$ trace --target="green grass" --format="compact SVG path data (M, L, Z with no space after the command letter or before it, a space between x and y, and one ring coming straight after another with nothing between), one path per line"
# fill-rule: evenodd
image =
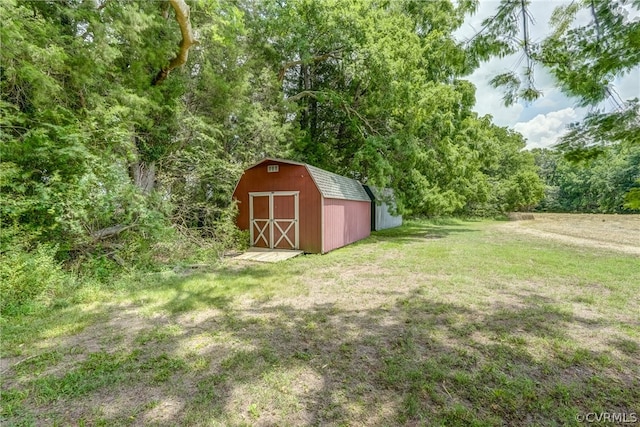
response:
M271 265L229 261L208 271L187 275L170 272L133 276L91 296L81 288L68 301L52 309L3 319L2 330L3 371L0 422L9 425L59 424L94 425L401 425L579 425L575 415L597 412L640 414L640 271L637 257L592 249L578 248L503 232L498 223L486 221L410 222L401 228L377 233L365 240L325 255L310 255Z

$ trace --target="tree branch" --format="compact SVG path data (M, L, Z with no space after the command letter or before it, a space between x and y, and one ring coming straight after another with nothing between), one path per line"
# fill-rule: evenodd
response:
M278 76L279 81L283 81L286 71L292 67L306 63L313 62L319 62L331 58L337 59L341 58L337 55L342 51L338 50L324 54L315 56L309 60L301 60L291 61L284 64L283 65L280 70Z
M525 73L529 87L530 88L534 87L533 75L533 71L532 56L530 42L529 22L528 21L529 17L526 0L521 0L522 26L523 31L524 53L526 56L527 64L526 73Z
M590 9L592 16L594 20L596 32L596 51L599 55L601 51L601 33L600 24L597 13L595 9L595 5L593 0L591 0L590 5Z
M363 124L368 130L372 134L380 135L380 134L371 124L368 120L364 117L355 109L349 105L342 101L341 106L347 114L348 116L355 115ZM318 91L314 91L306 90L301 92L286 99L288 101L294 102L306 97L318 99L318 95L322 92Z
M299 100L305 97L310 97L316 99L319 92L315 91L306 90L301 92L297 94L290 97L286 98L286 101L294 102Z
M369 131L371 134L375 135L379 135L380 133L371 125L367 119L363 117L360 113L348 105L344 104L343 103L343 107L348 115L354 114L365 126Z
M94 240L102 240L118 234L128 229L130 229L136 226L136 224L125 225L120 224L105 228L95 231L90 234Z
M176 19L180 27L182 38L179 51L174 58L170 61L169 65L165 67L157 74L152 83L155 86L161 84L172 70L186 63L190 47L198 43L194 36L190 21L190 9L184 0L169 0L169 2L173 8L176 14Z

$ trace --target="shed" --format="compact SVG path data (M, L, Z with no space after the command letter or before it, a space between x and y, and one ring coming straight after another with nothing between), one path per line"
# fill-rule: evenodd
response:
M267 158L245 170L239 181L232 196L238 203L237 225L241 230L250 230L250 241L252 246L276 249L298 249L308 253L325 253L369 236L371 227L371 200L361 184L357 181L310 165L288 160Z
M389 228L397 227L401 225L403 220L401 215L393 215L390 211L390 207L395 208L395 197L392 189L388 188L381 189L373 186L363 185L364 188L371 200L371 231L376 231Z

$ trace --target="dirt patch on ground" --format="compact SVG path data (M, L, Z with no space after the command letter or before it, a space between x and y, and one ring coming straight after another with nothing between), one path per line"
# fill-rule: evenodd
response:
M574 245L610 250L636 255L640 255L640 215L573 214L535 214L533 219L509 222L500 226L509 231Z

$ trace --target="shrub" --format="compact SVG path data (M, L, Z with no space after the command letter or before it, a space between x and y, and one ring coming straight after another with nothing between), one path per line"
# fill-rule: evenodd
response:
M15 313L21 306L35 302L46 303L62 290L65 284L73 283L73 278L64 272L60 264L55 258L57 247L41 243L34 251L27 251L22 248L15 248L0 254L0 314L4 315Z

